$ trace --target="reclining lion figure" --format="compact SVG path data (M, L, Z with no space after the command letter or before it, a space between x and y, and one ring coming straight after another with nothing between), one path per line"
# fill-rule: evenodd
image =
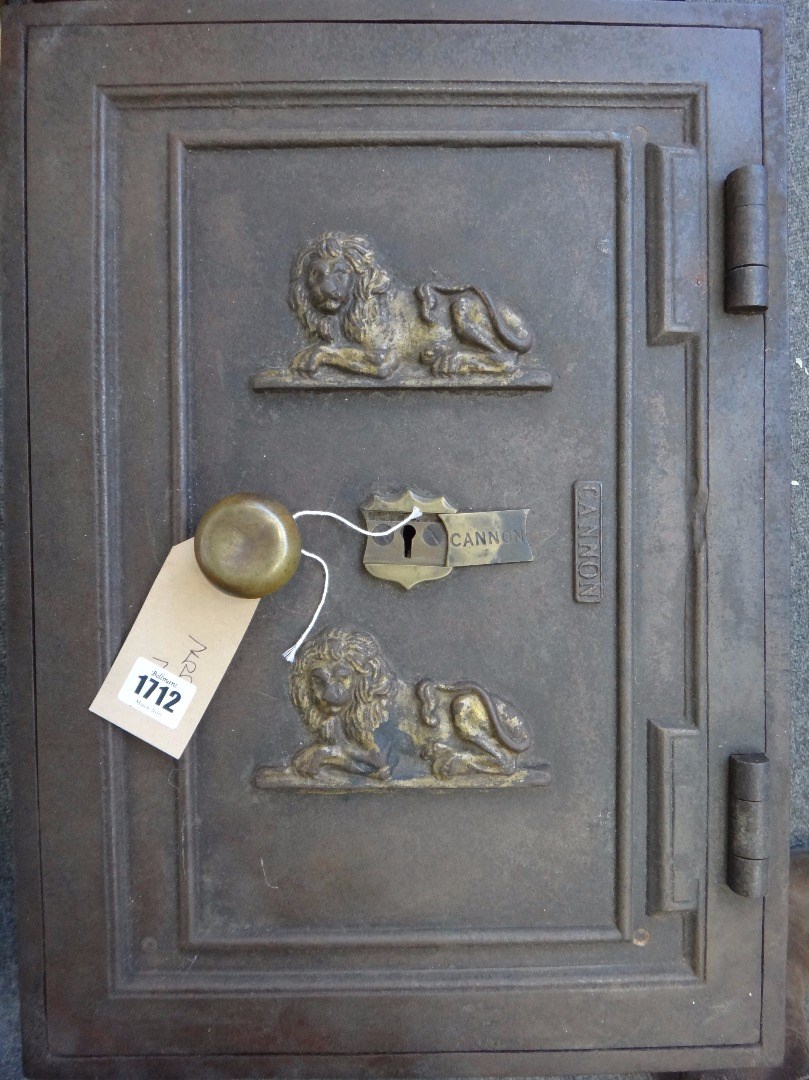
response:
M425 282L411 288L397 284L379 263L367 238L339 232L328 232L299 251L292 270L289 305L313 342L292 358L292 370L312 376L324 365L352 373L386 380L402 365L424 364L436 376L486 374L510 374L516 370L518 355L528 352L533 343L533 333L524 320L509 307L495 302L487 292L473 285L452 285Z
M316 777L324 770L342 770L384 781L392 778L398 753L422 762L422 770L441 780L474 773L507 776L515 772L519 755L532 745L530 730L511 706L472 682L446 683L423 679L412 686L394 675L372 635L354 630L326 629L306 644L300 651L290 675L290 696L314 742L294 755L291 768L304 777Z

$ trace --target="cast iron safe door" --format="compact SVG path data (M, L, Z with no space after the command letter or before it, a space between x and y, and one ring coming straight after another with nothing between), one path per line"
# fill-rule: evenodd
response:
M7 313L12 483L26 474L24 353L28 364L33 577L26 577L28 496L12 495L18 780L27 1042L34 1075L104 1075L126 1058L133 1075L410 1075L491 1075L752 1064L777 1058L780 1037L785 865L783 132L779 14L770 9L647 3L291 4L270 1L119 3L14 8L4 28L8 129L17 140L11 167ZM311 561L260 608L189 748L177 763L87 711L170 546L188 538L208 505L238 490L271 493L292 509L332 509L360 525L397 521L415 502L428 508L418 528L385 542L366 541L328 521L302 521L304 545L330 562L332 587L316 630L292 667L282 656L315 610L322 578ZM732 171L751 166L770 216L769 298L728 314L723 185ZM734 752L769 756L771 834L756 851L733 850L727 764ZM32 580L36 728L32 710L26 580ZM727 885L737 855L760 860L747 884ZM529 510L508 518L451 517Z

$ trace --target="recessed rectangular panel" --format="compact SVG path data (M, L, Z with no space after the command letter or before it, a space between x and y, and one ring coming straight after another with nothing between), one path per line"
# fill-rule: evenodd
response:
M532 540L542 551L536 564L456 569L447 581L425 582L409 596L368 576L357 558L359 541L311 523L305 541L331 558L335 584L320 626L341 636L328 648L354 654L353 628L371 636L384 662L411 690L385 697L386 722L399 730L378 737L393 776L373 806L362 798L331 805L233 783L214 795L208 776L232 775L232 755L250 745L258 769L293 763L314 716L284 700L293 684L281 652L302 628L293 614L312 604L314 576L306 566L279 601L292 617L281 620L268 608L246 646L259 673L238 710L241 733L235 743L199 742L195 786L210 790L203 828L193 829L200 876L192 885L194 926L199 939L314 940L349 931L427 940L436 933L461 942L465 930L505 941L619 935L615 922L617 880L614 741L618 720L613 706L592 723L616 682L615 593L575 647L599 657L573 697L567 682L537 677L537 664L551 672L569 662L575 615L562 586L569 557L554 440L537 437L549 423L547 395L517 392L482 395L463 371L445 374L442 396L401 398L406 391L335 396L254 391L245 377L274 350L288 359L307 338L286 301L291 288L311 286L295 277L313 237L351 266L357 252L393 283L384 298L394 306L426 281L476 282L484 296L508 295L530 325L545 325L534 349L543 364L569 379L578 368L603 386L585 412L574 398L564 424L599 456L606 481L615 484L616 368L630 363L625 349L619 360L616 298L628 291L626 210L628 145L608 133L330 135L328 147L302 136L224 138L217 132L186 150L182 231L187 335L183 360L189 370L222 373L189 379L191 518L216 496L234 466L252 488L271 472L275 488L297 489L299 475L310 475L305 507L334 506L334 491L349 493L350 516L369 495L406 486L447 496L462 511L508 503L531 507ZM514 710L529 745L516 752L495 738L504 763L448 729L465 682L478 685ZM604 251L579 278L572 303L586 306L588 318L554 326L552 313L564 311L558 268L564 261L574 278L580 250L603 242ZM438 713L444 717L434 738L414 688L425 679L458 686L457 692L439 691ZM539 596L552 606L561 632L550 641L535 620ZM537 183L568 209L562 219L539 212ZM441 796L396 789L421 775L443 788ZM556 739L545 718L565 710L568 738ZM316 220L311 215L326 175L334 192ZM547 766L555 779L541 791L528 781ZM570 870L550 879L542 868L561 859ZM577 178L592 178L586 207L577 193ZM615 564L614 502L606 548ZM325 768L310 779L339 781L341 770ZM244 277L239 289L221 289L239 267ZM223 832L240 836L239 846L215 841ZM601 769L599 783L592 784L594 746ZM422 197L425 175L435 190L429 202ZM288 191L283 219L271 211ZM355 372L332 368L343 381L355 382ZM283 460L270 460L273 445L284 445ZM471 253L467 221L478 221ZM403 352L401 370L421 364ZM265 874L286 884L268 892ZM452 347L472 355L472 346L459 340ZM234 711L223 695L214 708Z

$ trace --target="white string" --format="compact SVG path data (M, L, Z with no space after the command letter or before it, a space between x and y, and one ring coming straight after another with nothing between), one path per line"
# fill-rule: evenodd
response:
M292 515L294 520L304 517L323 517L330 518L339 522L356 532L367 537L381 537L390 535L403 527L410 522L422 516L422 512L419 508L416 508L404 519L386 530L377 531L363 529L338 514L328 511L300 511ZM303 633L293 646L283 653L283 658L290 663L294 662L298 651L313 629L325 604L329 587L329 569L325 560L318 555L305 549L301 549L301 555L315 560L323 567L324 575L323 589L319 603L312 618Z
M329 586L329 569L327 563L320 556L301 548L301 555L317 561L323 567L324 575L323 589L319 603L310 622L296 643L282 654L284 659L291 663L295 661L297 652L309 635L316 623L325 603Z

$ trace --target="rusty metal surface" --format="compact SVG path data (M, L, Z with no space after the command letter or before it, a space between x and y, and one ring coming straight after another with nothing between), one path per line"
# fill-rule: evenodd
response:
M809 851L797 849L791 855L789 885L789 919L787 967L786 1032L786 1051L783 1061L768 1068L685 1073L670 1080L805 1080L809 1073L809 1022L807 1018L807 1001L809 997Z
M28 716L26 598L37 606L37 788L43 880L23 855L24 895L43 906L45 981L27 964L28 1053L43 1074L228 1075L528 1075L560 1069L685 1067L765 1061L778 1053L785 852L774 849L767 909L722 887L726 753L766 749L775 769L773 834L784 836L782 528L783 488L783 222L779 95L767 89L762 147L759 42L764 41L765 87L779 82L779 20L770 11L722 12L735 30L705 27L705 7L677 4L677 32L652 28L658 5L580 5L581 26L499 25L282 24L103 27L92 4L58 16L96 21L94 29L35 26L28 41L28 307L35 590L20 583L12 612L19 635L17 707ZM186 537L204 506L233 489L271 490L291 506L357 507L368 492L415 483L471 507L536 506L542 556L532 563L460 572L409 594L370 578L350 544L332 551L342 582L331 599L335 621L382 641L408 691L426 677L465 679L509 696L555 770L548 790L346 793L328 801L251 784L257 762L290 760L303 746L276 643L306 608L313 584L300 574L257 621L178 777L167 785L163 760L88 720L83 706L171 541ZM405 282L419 281L435 255L489 294L507 296L535 329L557 380L550 395L460 386L441 392L255 393L249 383L268 340L289 358L301 342L284 301L289 252L335 226L374 238ZM693 911L647 913L645 721L663 715L700 736L712 795L696 861L709 868L707 888ZM771 308L767 316L767 413L763 412L762 320L723 316L719 186L741 153L765 156L772 182ZM577 552L569 492L582 475L602 483L601 603L576 605L571 589ZM672 254L671 225L684 206L698 266L649 260L663 290L658 328L643 327L646 246ZM694 151L700 170L673 168L683 186L646 218L644 140L673 162L678 145ZM300 145L282 133L308 126L381 132L374 145ZM25 360L12 252L6 356L12 371L12 409L26 415L12 366ZM455 709L480 727L494 720L475 693ZM451 121L469 129L468 147L430 137ZM24 561L27 515L16 506L13 544ZM420 145L384 137L403 124L428 133ZM474 136L476 131L534 131L520 143ZM120 2L117 18L150 17L153 8ZM705 127L703 84L723 125ZM17 739L21 775L30 768L26 734ZM45 527L45 512L62 523L58 546ZM54 182L73 213L56 217ZM641 26L598 26L632 13ZM642 91L626 86L628 55ZM15 22L5 27L13 65ZM69 556L69 579L52 573Z

